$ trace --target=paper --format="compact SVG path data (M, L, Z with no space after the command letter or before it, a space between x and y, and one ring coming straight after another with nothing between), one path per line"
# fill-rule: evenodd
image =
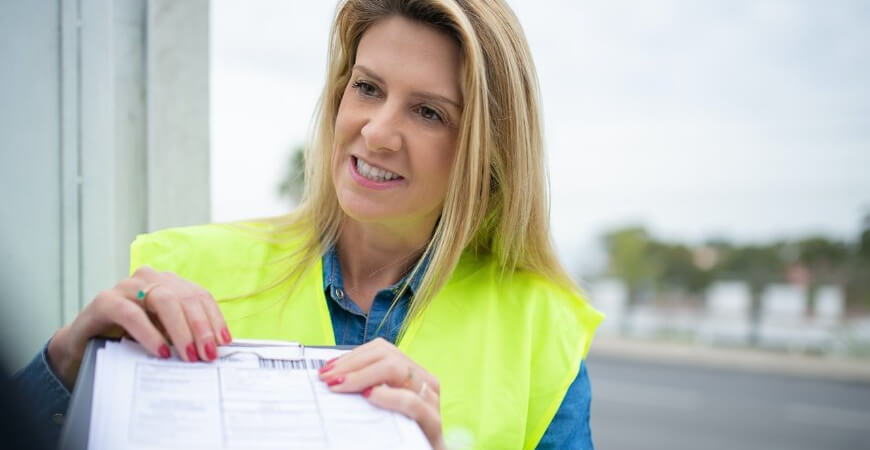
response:
M329 359L342 354L342 350L309 348L272 342L262 345L254 341L244 341L219 348L219 359L214 362L188 363L174 356L167 360L151 357L135 342L124 340L120 342L108 342L97 354L93 402L88 448L93 450L112 449L161 449L224 448L228 449L287 448L337 449L342 448L429 448L428 442L416 423L404 416L372 406L360 394L333 394L318 377L317 370Z

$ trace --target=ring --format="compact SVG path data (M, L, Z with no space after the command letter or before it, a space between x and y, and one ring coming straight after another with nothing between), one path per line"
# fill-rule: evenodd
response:
M154 288L158 286L158 284L157 283L153 283L138 291L136 295L137 300L138 300L144 303L146 297L150 291Z
M425 397L428 391L428 385L426 381L423 381L422 385L418 393L419 397L425 400L426 397Z

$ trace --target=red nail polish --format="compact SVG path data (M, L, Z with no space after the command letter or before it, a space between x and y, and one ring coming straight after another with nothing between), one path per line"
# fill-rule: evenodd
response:
M223 327L221 331L221 335L225 343L229 344L232 340L232 338L229 332L227 327Z
M217 358L217 355L215 346L214 342L208 342L205 346L204 350L208 359L209 360L213 360Z
M372 391L373 387L369 387L362 391L362 395L367 398L370 396Z
M161 345L158 350L158 353L160 357L165 359L169 358L171 354L170 350L166 344L161 344Z
M345 378L342 376L335 378L328 381L327 380L327 385L330 386L335 386L340 384L344 382Z
M197 352L193 343L190 343L186 348L186 353L188 357L188 360L192 362L194 361L198 361L199 359L197 353Z
M321 367L318 371L321 375L322 374L332 369L335 362L337 361L338 357L326 361L325 365Z

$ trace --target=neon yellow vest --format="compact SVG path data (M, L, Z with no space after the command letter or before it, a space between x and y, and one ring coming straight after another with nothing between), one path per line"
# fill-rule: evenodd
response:
M418 319L412 321L398 347L438 378L441 384L441 411L445 439L449 443L464 443L475 448L532 448L539 442L573 380L588 349L594 330L603 318L581 298L536 275L518 272L509 277L499 277L499 269L491 258L465 255L444 287ZM138 236L131 248L131 271L146 264L160 271L171 271L209 290L216 299L234 337L297 341L309 345L334 345L334 335L323 288L322 267L319 261L298 280L254 296L228 301L219 300L253 292L280 276L280 257L293 249L293 244L272 244L246 231L224 225L206 225L172 229Z

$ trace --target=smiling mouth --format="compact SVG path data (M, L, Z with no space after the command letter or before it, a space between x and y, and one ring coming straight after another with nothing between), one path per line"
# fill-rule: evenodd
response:
M377 183L382 183L397 182L404 179L402 176L378 167L372 166L356 156L351 156L351 161L356 173L367 180Z

